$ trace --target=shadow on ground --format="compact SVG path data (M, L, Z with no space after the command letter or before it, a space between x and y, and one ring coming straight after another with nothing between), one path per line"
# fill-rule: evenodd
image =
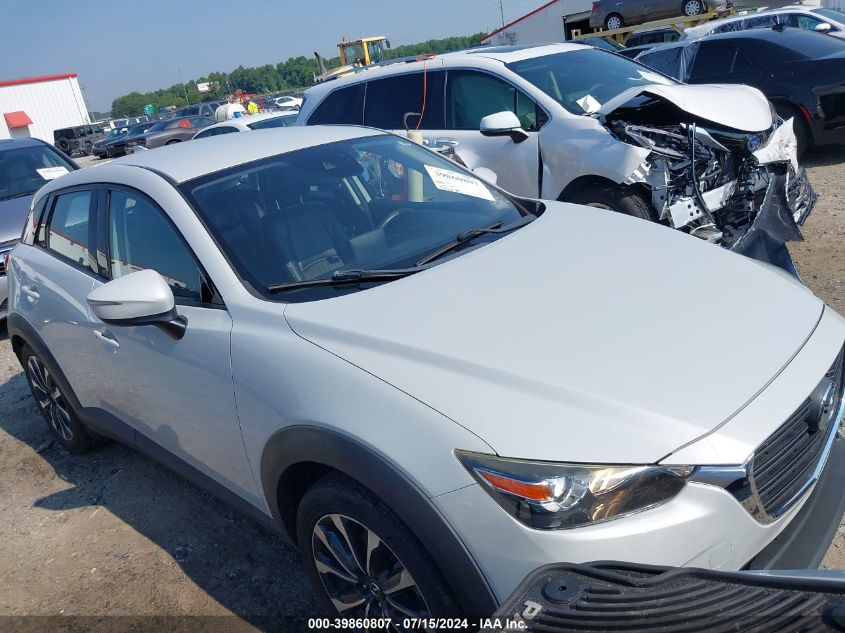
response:
M831 145L812 149L808 151L800 158L799 163L805 167L815 167L833 165L839 164L845 162L845 145Z
M79 508L104 508L167 553L199 588L236 616L264 631L291 630L291 620L312 617L316 614L310 585L297 552L268 531L177 475L132 449L115 442L108 443L85 455L72 455L54 443L32 401L23 373L17 373L0 386L0 429L31 447L71 487L37 499L33 506L60 513ZM128 582L142 602L157 574L154 566ZM113 552L116 557L137 555L139 565L143 555L131 552ZM178 630L194 629L190 626L177 625ZM150 603L144 611L155 607Z

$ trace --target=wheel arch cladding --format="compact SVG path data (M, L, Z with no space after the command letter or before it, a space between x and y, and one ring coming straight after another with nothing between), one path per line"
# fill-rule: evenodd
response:
M334 431L314 426L291 426L276 432L268 441L262 453L260 469L262 489L274 519L292 542L296 541L296 514L299 502L309 486L331 471L342 473L365 486L384 501L413 532L443 574L467 616L487 616L495 610L497 602L485 578L458 536L427 496L395 466L355 439Z
M571 196L582 191L595 187L620 186L620 183L615 182L611 179L603 176L595 175L584 175L576 178L570 182L558 196L558 200L565 202Z
M15 354L22 363L21 353L24 345L29 346L33 351L44 363L53 376L71 406L78 412L82 407L71 385L54 356L32 326L20 315L13 313L7 317L7 329Z

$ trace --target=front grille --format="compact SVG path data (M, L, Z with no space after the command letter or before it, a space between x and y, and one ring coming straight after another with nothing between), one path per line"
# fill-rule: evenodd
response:
M838 409L843 389L843 354L841 350L835 362L826 374L819 388L804 401L785 423L758 447L753 458L751 472L752 489L757 494L761 508L770 518L775 518L786 512L812 481L831 433L837 432L827 424L837 424L837 420L829 421L825 413L832 408ZM835 396L832 401L822 402L826 391L823 387L832 384ZM823 411L823 404L828 406Z

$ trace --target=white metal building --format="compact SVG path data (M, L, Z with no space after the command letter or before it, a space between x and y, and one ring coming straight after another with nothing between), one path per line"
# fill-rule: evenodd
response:
M0 138L36 137L52 144L55 129L91 123L76 73L65 74L0 81Z
M489 34L481 43L495 45L516 45L563 41L570 38L574 34L585 33L591 30L588 23L592 7L592 0L553 0Z

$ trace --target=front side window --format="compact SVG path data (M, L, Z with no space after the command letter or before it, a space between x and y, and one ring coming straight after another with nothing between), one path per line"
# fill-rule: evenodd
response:
M46 232L46 247L50 250L63 256L77 264L97 272L89 256L89 234L91 202L93 193L89 190L83 190L60 194L56 198Z
M447 77L446 98L446 129L469 130L479 130L481 118L498 112L509 111L516 114L525 130L532 131L539 129L538 120L538 105L522 92L507 82L486 73L459 70L449 72Z
M239 131L236 127L232 126L224 126L220 127L209 129L198 134L196 138L198 139L221 135L237 132Z
M119 190L109 192L108 214L109 258L109 275L114 279L145 269L152 269L160 273L171 288L175 297L198 301L202 300L203 286L200 266L173 226L158 207L145 197L133 192Z
M363 121L364 89L364 82L336 90L328 95L312 114L308 121L307 125L332 124L350 124L361 125Z
M456 239L457 235L472 228L509 225L531 214L505 196L447 160L407 140L390 135L378 135L307 148L242 165L183 184L181 188L242 279L269 299L288 301L312 300L360 290L360 285L308 287L278 294L270 286L308 281L331 281L334 275L352 270L376 270L413 268L431 252ZM502 236L486 233L471 243L475 246Z
M594 48L586 49L536 57L508 64L508 68L544 92L573 114L583 114L595 112L605 103L629 88L652 84L671 85L674 81L645 66L621 56Z
M444 129L443 112L443 71L413 73L371 81L367 85L363 124L387 130L404 130L404 120L406 113L415 113L406 120L410 129Z

